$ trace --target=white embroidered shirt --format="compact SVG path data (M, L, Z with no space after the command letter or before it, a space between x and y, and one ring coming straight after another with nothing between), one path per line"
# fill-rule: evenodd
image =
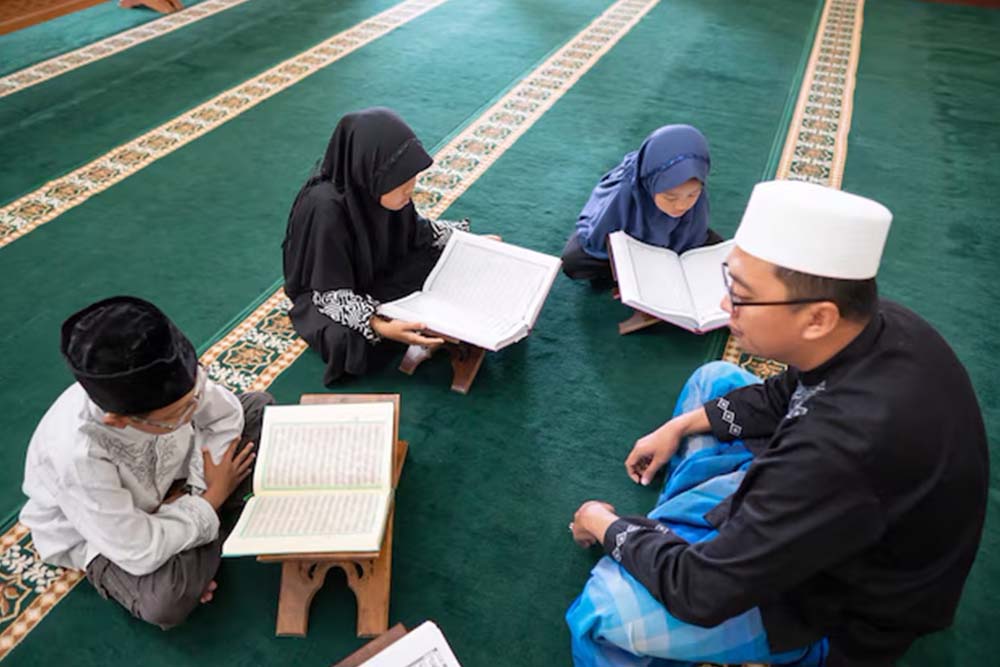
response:
M230 442L241 434L244 416L238 399L228 390L207 380L203 396L190 422L168 435L151 435L130 427L120 429L101 423L104 412L92 402L79 384L72 384L47 411L33 434L27 453L23 491L29 498L19 517L31 530L35 547L46 562L59 566L82 569L99 553L133 575L150 574L177 553L212 541L218 534L219 520L213 507L197 493L183 496L171 503L162 502L173 481L186 478L196 492L205 490L201 450L208 450L217 463Z

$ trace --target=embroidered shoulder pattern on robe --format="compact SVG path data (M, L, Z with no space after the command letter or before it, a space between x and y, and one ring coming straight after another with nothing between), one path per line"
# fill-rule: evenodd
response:
M339 289L326 292L313 291L313 302L319 311L334 321L362 334L366 340L374 344L380 341L380 337L371 326L371 320L379 304L371 297L367 295L360 295L349 289Z
M790 419L800 417L808 413L808 409L806 403L813 397L826 389L826 382L825 380L816 385L808 386L799 382L789 402L789 409L784 419Z
M440 249L444 248L453 233L456 229L462 231L469 232L471 229L470 222L467 218L460 221L430 220L428 220L434 239L432 243L433 247Z

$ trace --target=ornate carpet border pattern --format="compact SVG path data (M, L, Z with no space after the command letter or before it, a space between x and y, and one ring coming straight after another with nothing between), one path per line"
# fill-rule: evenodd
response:
M244 0L207 0L199 4L165 16L85 46L54 57L17 71L0 78L0 98L15 93L156 38L248 1Z
M435 165L421 175L414 198L423 215L436 219L463 193L654 6L660 0L619 0L552 56L536 68L435 154ZM286 314L291 304L279 289L231 332L202 355L202 361L213 379L236 392L265 389L303 353L307 346L296 335Z
M827 0L823 10L797 102L775 178L807 181L840 189L846 159L855 85L861 44L864 0ZM730 336L722 358L765 378L783 371L786 366L778 362L748 354Z
M27 526L16 522L0 539L0 661L4 658L48 613L83 577L83 572L51 566L43 563L34 549Z
M823 12L779 165L775 178L804 180L836 188L840 187L846 159L858 62L860 53L864 0L828 0Z
M194 140L204 135L342 58L447 1L443 0L405 0L399 4L350 28L238 85L77 169L0 208L0 248L5 246Z

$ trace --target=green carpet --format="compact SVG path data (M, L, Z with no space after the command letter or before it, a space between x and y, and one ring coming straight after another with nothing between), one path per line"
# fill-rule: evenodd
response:
M996 113L1000 78L996 63L1000 57L1000 11L907 0L867 2L857 91L843 189L875 197L893 210L895 217L879 278L883 293L913 308L936 326L969 370L985 417L993 462L990 499L984 538L953 629L918 642L901 664L909 666L965 666L996 664L1000 641L995 626L1000 585L1000 450L1000 344L993 317L1000 307L1000 291L996 282L1000 236L995 213L997 200L995 155L1000 151L1000 122Z
M124 10L118 6L117 0L108 0L103 3L50 20L15 32L0 36L0 77L37 63L160 18L161 14L151 10ZM184 4L188 8L205 0L186 0Z
M442 143L521 76L591 21L611 0L553 0L503 3L451 0L0 250L0 275L9 286L0 319L5 360L0 369L0 399L7 408L0 511L17 509L24 448L37 419L70 379L58 357L58 324L71 310L111 293L130 292L157 301L200 346L280 277L279 247L289 203L342 112L371 104L391 104L411 123L429 148ZM530 338L487 359L468 397L451 393L447 362L436 358L407 378L391 365L342 386L345 392L402 392L401 435L412 445L398 493L391 620L437 620L465 665L568 665L570 660L563 613L597 557L574 547L565 526L581 501L599 496L629 513L647 511L657 494L628 483L620 463L634 441L667 418L684 377L716 351L717 337L697 337L666 326L619 338L614 324L628 313L608 295L559 277ZM787 104L820 1L663 0L452 206L447 217L470 216L477 232L497 232L513 242L557 255L594 181L655 127L670 122L695 122L712 142L712 227L731 236L753 183L773 169L772 148L784 138ZM972 370L994 443L998 430L995 339L980 317L998 302L989 262L999 234L987 221L990 163L997 136L989 103L998 75L986 69L998 25L990 12L896 0L868 3L845 188L883 199L898 215L882 281L885 292L915 307L937 324ZM286 20L256 0L216 16L211 40L194 25L145 46L181 56L155 65L137 48L108 60L103 78L88 67L37 88L33 102L0 100L0 160L26 160L0 180L0 199L17 196L392 3L344 2L301 21L320 0L299 0ZM314 601L308 639L273 638L279 568L243 559L223 564L218 598L176 631L165 633L134 621L82 583L6 658L17 665L88 664L328 665L361 643L353 635L355 606L337 571ZM991 651L988 603L1000 560L996 522L992 523L956 629L921 643L907 659L907 665L985 665ZM291 403L303 392L322 391L320 359L308 351L270 388L280 402ZM947 278L958 275L979 297L955 303ZM5 127L49 99L59 108L47 118L29 113L18 130ZM942 278L923 285L931 266ZM946 244L934 232L947 223Z
M0 160L17 160L18 170L4 170L0 179L0 201L7 202L87 162L237 84L396 4L398 0L350 0L331 4L328 0L289 0L279 3L252 0L117 54L0 100Z

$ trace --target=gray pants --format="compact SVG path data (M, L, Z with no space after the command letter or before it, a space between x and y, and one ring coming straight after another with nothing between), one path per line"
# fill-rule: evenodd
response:
M215 576L220 564L222 543L225 535L221 534L215 541L177 554L152 573L138 576L128 573L102 555L97 556L87 565L86 577L102 597L115 600L135 617L167 630L183 622L198 606L201 595ZM244 411L245 424L241 439L240 447L249 442L259 442L264 407L275 402L267 392L252 392L238 396ZM232 524L229 516L239 512L250 481L250 477L233 493L223 508L223 525Z

